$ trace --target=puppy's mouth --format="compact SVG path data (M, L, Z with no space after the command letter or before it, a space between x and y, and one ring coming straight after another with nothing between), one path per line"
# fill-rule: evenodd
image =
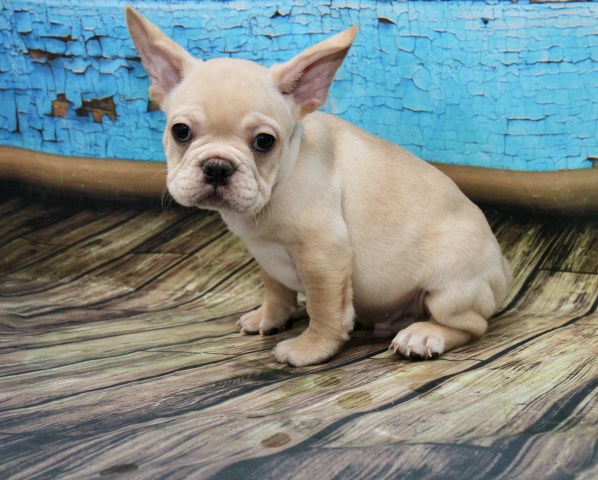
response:
M170 189L171 194L177 202L185 206L212 209L225 209L236 210L236 202L230 200L235 196L229 192L229 187L225 186L218 186L206 185L203 181L192 187L182 187Z
M197 204L196 206L215 209L224 208L234 209L232 205L230 205L226 198L228 196L226 191L227 187L225 186L206 186L203 195L197 200Z

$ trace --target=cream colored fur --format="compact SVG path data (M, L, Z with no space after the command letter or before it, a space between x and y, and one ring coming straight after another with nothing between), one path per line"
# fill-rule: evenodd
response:
M390 348L402 356L415 359L433 358L486 332L487 321L505 297L510 280L510 269L482 212L442 173L402 148L374 136L334 116L314 111L324 103L331 81L356 36L355 27L310 48L286 63L268 69L248 61L223 58L202 62L190 56L132 8L126 8L130 32L151 79L150 93L158 100L168 119L163 141L168 163L167 185L172 196L183 205L215 209L261 265L265 294L262 307L241 317L238 324L242 333L270 334L282 329L296 308L296 292L305 293L310 324L300 336L279 343L274 350L275 360L297 366L316 364L333 357L348 338L356 315L362 321L380 325L379 331L396 334ZM234 172L223 185L209 184L204 173L207 163L216 161L228 165ZM171 129L174 124L188 125L193 137L184 143L174 139ZM260 133L276 138L272 150L258 152L253 142ZM417 321L398 331L398 324L406 318Z

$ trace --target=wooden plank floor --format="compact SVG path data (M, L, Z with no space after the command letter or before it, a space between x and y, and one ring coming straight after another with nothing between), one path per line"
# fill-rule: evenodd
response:
M487 215L516 274L513 289L486 336L433 362L409 363L387 351L388 341L373 340L368 332L356 332L341 354L325 365L295 369L275 363L269 353L277 341L299 334L306 320L298 321L291 330L273 337L240 336L234 325L240 314L259 306L261 291L256 264L214 214L149 206L88 206L14 197L0 200L0 479L140 478L293 479L363 478L522 479L598 478L598 312L598 221L594 219L544 219L489 211Z

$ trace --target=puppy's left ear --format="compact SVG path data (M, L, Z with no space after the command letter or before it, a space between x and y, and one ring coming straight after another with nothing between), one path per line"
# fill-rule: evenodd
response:
M288 96L292 101L294 116L299 119L319 108L325 103L327 94L335 74L349 50L358 32L357 25L309 48L289 61L280 65L276 65L271 68L271 73L274 83L283 94Z

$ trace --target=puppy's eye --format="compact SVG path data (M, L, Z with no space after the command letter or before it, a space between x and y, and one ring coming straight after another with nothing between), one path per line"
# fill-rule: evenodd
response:
M276 140L271 134L262 133L257 135L254 139L252 143L252 148L257 151L262 152L266 152L270 150L274 147Z
M171 129L173 137L180 142L188 142L191 138L191 132L190 128L186 125L182 123L178 123L173 125Z

